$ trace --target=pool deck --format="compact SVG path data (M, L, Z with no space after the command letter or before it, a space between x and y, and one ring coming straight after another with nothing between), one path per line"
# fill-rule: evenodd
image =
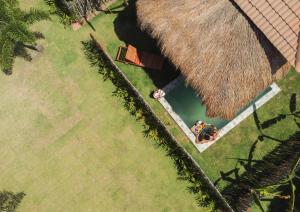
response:
M215 141L203 144L196 144L196 138L195 136L190 129L180 117L172 108L172 107L169 103L164 97L159 99L159 101L162 105L168 112L173 119L179 126L194 145L198 150L200 153L203 152L225 135L231 130L235 127L241 122L249 116L257 109L259 108L267 102L273 97L278 94L281 90L276 83L270 84L271 90L244 110L244 111L231 121L227 124L221 129L219 130L219 134L217 139ZM183 78L180 76L174 80L164 87L163 89L166 94L168 93L176 87L182 82Z

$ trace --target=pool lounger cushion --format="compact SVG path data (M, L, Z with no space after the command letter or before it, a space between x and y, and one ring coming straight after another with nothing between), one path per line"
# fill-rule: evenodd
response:
M130 45L127 46L129 47L119 47L119 48L116 59L117 61L122 62L128 64L134 65L155 70L162 70L164 62L164 58L160 55L158 55L138 50L134 47Z

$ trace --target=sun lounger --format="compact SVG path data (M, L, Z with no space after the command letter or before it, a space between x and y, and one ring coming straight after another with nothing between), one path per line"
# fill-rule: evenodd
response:
M119 47L119 48L116 59L117 61L122 62L128 64L134 65L155 70L162 70L164 62L164 58L162 56L142 51L138 50L134 47L130 45L126 46L128 47Z

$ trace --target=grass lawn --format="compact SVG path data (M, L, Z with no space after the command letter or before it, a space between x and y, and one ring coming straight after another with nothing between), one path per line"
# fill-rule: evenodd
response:
M43 53L36 56L31 63L17 58L12 76L0 75L1 98L0 107L0 163L1 178L0 185L1 190L16 192L24 191L26 195L21 204L19 211L159 211L205 211L198 207L195 199L187 190L187 183L177 179L177 174L172 161L162 149L156 148L152 142L143 136L143 127L124 109L118 98L111 96L114 89L112 83L108 81L104 82L97 72L91 69L83 54L80 42L89 38L89 34L92 30L87 26L76 32L66 29L54 17L52 22L43 22L36 24L33 28L44 33L46 39L40 42L45 48ZM96 35L108 38L112 35L112 31L107 29L115 16L111 15L100 15L92 21L97 28ZM45 8L41 0L27 0L21 2L24 9L32 6ZM118 44L109 45L109 49L114 49ZM140 77L144 77L143 72L139 72ZM150 80L146 87L150 85Z
M205 171L212 181L218 180L221 176L220 172L226 172L231 170L235 167L237 160L232 158L243 158L247 159L251 148L259 135L259 132L256 127L253 116L249 117L245 120L237 127L203 153L199 154L161 105L150 97L150 93L158 87L166 84L172 79L173 75L167 76L168 72L157 73L121 63L117 63L118 65L137 88L158 115L177 139L194 157ZM116 55L118 46L130 43L143 49L156 51L155 42L144 33L139 32L136 25L134 15L131 17L129 12L121 12L94 18L92 22L97 31L94 33L99 41L104 45L113 58ZM291 95L295 92L299 98L300 92L300 75L294 71L292 71L278 83L282 91L270 101L257 111L258 116L261 122L263 122L280 114L284 114L289 113L289 104ZM271 127L264 130L265 133L276 138L281 139L287 138L299 128L297 126L290 116L287 119ZM264 141L257 144L254 154L253 159L260 159L276 147L279 143L266 138ZM222 190L229 183L225 181L220 181L217 186ZM162 79L157 80L159 73ZM245 171L241 168L240 174Z

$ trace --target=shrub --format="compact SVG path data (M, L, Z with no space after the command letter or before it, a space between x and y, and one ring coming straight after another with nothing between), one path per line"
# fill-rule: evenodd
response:
M1 193L0 191L0 211L9 212L14 212L21 202L25 195L25 193L23 192L17 193L15 194L11 192L6 191L2 191Z

